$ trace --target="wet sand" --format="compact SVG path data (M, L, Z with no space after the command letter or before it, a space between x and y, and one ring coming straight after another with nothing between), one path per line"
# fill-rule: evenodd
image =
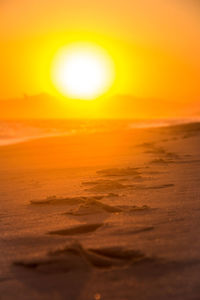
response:
M1 235L0 240L0 299L25 299L36 300L58 299L81 300L92 299L96 300L169 299L200 299L200 237L200 123L159 128L118 130L64 137L45 138L14 145L0 147L0 201L1 205L0 218Z

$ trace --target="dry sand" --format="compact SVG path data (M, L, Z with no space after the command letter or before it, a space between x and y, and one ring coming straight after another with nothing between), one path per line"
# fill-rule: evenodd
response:
M40 139L15 145L0 147L0 201L1 205L0 218L1 237L0 242L0 299L45 300L49 299L86 300L129 300L200 299L200 135L200 123L161 128L126 130L103 133L85 134L75 136Z

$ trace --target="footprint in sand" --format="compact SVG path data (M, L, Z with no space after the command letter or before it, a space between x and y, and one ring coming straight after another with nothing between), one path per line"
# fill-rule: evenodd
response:
M168 152L165 148L156 146L155 145L154 143L146 143L139 146L148 149L144 152L146 153L154 155L160 157L151 161L151 163L164 164L173 163L176 161L181 159L180 155L174 152Z
M86 202L86 201L95 200L100 200L107 197L113 197L117 195L110 193L106 195L84 196L72 197L63 197L51 196L46 198L46 199L36 200L32 200L31 199L30 204L35 205L75 205Z
M158 158L158 159L154 159L150 161L150 165L151 164L166 165L174 163L174 161L173 160Z
M150 164L164 165L173 164L185 164L200 163L200 160L196 159L198 160L181 160L165 159L155 159L151 161L150 160Z
M94 200L90 200L83 204L82 204L77 208L65 213L66 215L79 216L83 216L99 214L104 213L133 213L138 212L149 211L151 208L145 205L141 206L142 207L136 206L127 206L123 205L113 206L105 204L99 201Z
M131 167L133 168L121 168L123 169L118 168L106 169L100 170L96 172L99 175L107 177L118 177L129 176L133 176L135 177L140 176L139 168L135 168Z
M152 190L156 189L155 190L159 189L163 189L172 187L176 186L173 184L164 184L160 185L153 186L137 185L132 187L136 190Z
M112 191L110 192L112 192L116 190L123 190L131 187L131 185L125 184L120 181L122 180L100 180L89 184L93 186L92 187L88 189L85 189L85 191L92 192L103 193Z
M78 226L76 226L71 228L63 229L55 231L52 231L47 234L56 235L66 236L73 235L78 235L90 233L95 231L101 227L102 225L103 227L103 223L99 223L95 224L86 224Z
M125 229L127 230L122 229L122 230L119 229L112 231L112 234L117 235L117 236L122 235L124 236L125 234L132 235L139 234L152 231L156 228L152 226L142 226L144 227L129 228L131 229L127 228Z
M137 250L133 250L120 247L96 248L92 248L86 249L80 244L76 242L60 250L57 250L48 254L43 258L39 259L27 260L14 262L14 266L22 267L44 273L60 273L78 269L83 269L87 270L93 268L102 269L106 269L114 267L121 267L128 264L133 264L140 263L153 259L148 257L141 252Z
M144 148L150 148L150 149L155 147L155 142L144 142L146 143L139 144L135 147L138 147L141 148L139 147Z
M200 264L200 260L196 259L191 260L175 261L168 260L157 257L149 256L138 250L129 249L122 247L91 248L85 248L79 243L76 242L61 249L51 252L44 256L44 257L26 260L17 261L12 264L16 267L21 268L44 274L46 279L46 274L55 274L81 270L87 272L88 272L94 269L99 270L107 270L115 268L129 268L131 276L136 276L136 278L146 278L159 277L168 273L175 273Z
M165 155L166 154L166 150L164 148L160 147L153 147L145 151L145 153L159 155Z

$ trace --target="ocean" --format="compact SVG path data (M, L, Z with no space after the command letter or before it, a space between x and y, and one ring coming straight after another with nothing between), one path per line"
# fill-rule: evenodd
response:
M50 137L61 136L65 136L79 134L99 132L105 132L119 130L124 130L138 128L151 128L169 126L196 122L200 122L200 118L189 118L185 119L174 119L140 120L108 120L104 119L98 120L54 120L0 120L0 146L4 146L24 142L29 140L45 138Z

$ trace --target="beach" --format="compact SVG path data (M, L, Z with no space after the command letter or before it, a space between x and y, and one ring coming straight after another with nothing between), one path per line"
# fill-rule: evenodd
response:
M120 121L117 125L98 125L98 130L92 130L92 125L74 134L72 129L69 134L63 135L57 133L53 136L46 134L15 143L5 144L0 147L0 226L1 230L0 245L0 299L45 300L86 300L90 299L99 300L130 300L173 299L196 300L200 298L199 274L200 270L200 171L200 123L179 124L168 126L155 126L132 128Z

